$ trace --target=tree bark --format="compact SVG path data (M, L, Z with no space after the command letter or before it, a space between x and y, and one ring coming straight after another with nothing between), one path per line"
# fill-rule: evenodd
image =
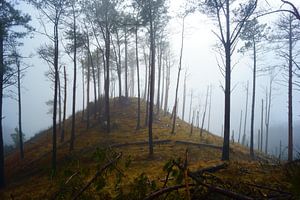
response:
M64 140L65 134L65 130L66 114L67 98L67 79L66 68L64 65L64 100L63 115L63 122L62 127L61 142L65 141Z
M151 1L150 4L149 8L150 16L150 40L151 58L151 62L150 85L150 91L149 114L149 122L148 126L149 144L149 155L152 156L153 154L153 136L152 129L153 123L154 97L155 77L155 48L155 30L153 16L153 12L151 4Z
M59 79L58 66L58 54L59 52L58 47L59 49L58 40L58 21L57 18L54 24L54 67L55 72L54 91L53 110L53 124L52 131L53 129L52 146L52 173L55 174L56 172L56 153L57 135L57 127L56 123L57 113L57 109L58 83Z
M3 47L4 43L4 38L3 33L4 31L1 26L0 29L0 52L0 188L4 188L5 186L5 181L4 162L4 152L3 133L2 119L3 111L3 87L4 69L4 57L3 59L4 51Z
M19 142L20 158L23 159L24 157L23 140L22 122L22 109L21 88L21 75L20 62L17 54L16 57L17 70L18 86L18 116L19 134Z
M260 137L261 135L260 142L260 150L262 153L263 145L263 119L264 121L263 117L264 111L263 113L264 107L264 101L262 98L261 116L261 133Z
M225 69L225 102L224 123L224 139L223 143L222 160L229 160L229 154L230 126L230 113L231 101L230 97L231 91L231 47L230 26L230 15L229 4L229 0L226 0L226 14L227 12L226 19L226 34L225 55L226 64Z
M72 107L72 118L71 131L70 146L69 150L72 151L74 147L75 135L75 119L76 107L76 92L77 74L77 33L76 16L75 12L74 5L72 5L73 17L73 32L74 40L73 47L74 45L73 64L73 88ZM84 83L84 80L83 81Z
M124 35L125 39L125 97L128 98L128 48L127 33L127 28L125 25L125 37Z
M185 110L186 96L186 83L187 75L187 71L186 69L184 81L183 94L183 100L182 115L182 119L184 122Z
M250 154L251 158L254 158L254 130L255 106L255 102L256 84L256 69L257 65L256 58L256 43L254 39L253 40L253 85L252 98L251 115L251 121L250 138Z
M177 101L178 92L180 77L181 70L182 66L183 48L184 36L185 20L185 15L182 20L182 26L181 41L180 58L179 63L179 67L178 71L177 80L175 96L174 110L173 119L172 129L171 134L175 134L175 127L176 123L177 113L178 99Z
M109 75L110 61L110 31L107 24L106 25L106 30L105 47L105 51L106 69L106 83L105 85L106 89L105 94L106 92L105 98L106 116L106 120L107 124L106 129L107 133L110 133L110 110L109 95L110 73ZM106 18L108 17L107 15Z
M288 78L289 76L288 85L288 161L290 161L290 163L293 159L293 40L292 35L293 37L292 28L292 16L290 16L289 25L289 67Z
M242 118L243 112L241 109L240 120L239 130L238 143L240 143L241 130L242 126Z
M246 93L246 106L245 111L246 109L245 113L244 124L244 128L242 140L242 145L245 145L246 139L246 135L247 119L248 104L249 88L249 83L247 80Z
M203 113L201 126L200 133L200 138L202 138L202 136L204 125L206 113L208 100L209 91L209 87L207 87L207 91L205 103L204 112Z
M136 129L139 130L140 128L140 117L141 111L140 106L141 108L140 103L141 105L140 100L140 76L139 61L138 44L138 25L136 25L135 30L136 47L136 59L137 75L137 80L138 96L138 105L137 118L137 122Z
M166 79L165 94L164 109L164 113L165 117L168 111L168 100L169 94L170 80L170 60L168 61L167 59L166 61Z

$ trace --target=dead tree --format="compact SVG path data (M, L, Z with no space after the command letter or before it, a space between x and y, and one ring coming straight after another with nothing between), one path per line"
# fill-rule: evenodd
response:
M206 98L205 102L204 111L203 113L201 126L200 133L200 138L202 138L203 129L204 127L203 128L204 125L206 113L208 100L209 90L209 85L207 88Z
M186 87L187 73L187 69L185 72L184 84L183 91L183 100L182 115L182 120L184 120L185 110L186 95Z
M174 111L173 119L172 128L171 134L175 134L175 129L177 114L177 109L178 103L177 99L179 86L180 76L181 71L182 67L182 62L183 50L184 34L185 19L186 15L182 17L182 27L181 40L181 44L180 55L178 71L177 80L175 96Z

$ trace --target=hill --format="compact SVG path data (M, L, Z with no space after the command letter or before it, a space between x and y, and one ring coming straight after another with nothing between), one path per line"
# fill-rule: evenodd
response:
M176 126L176 134L170 134L171 128L170 114L163 116L163 112L155 117L153 136L155 144L153 157L149 157L148 150L148 133L146 127L136 130L136 99L126 99L115 99L111 100L112 131L108 135L103 127L103 121L100 114L91 115L91 127L87 130L85 121L82 117L82 112L76 113L76 133L75 148L73 152L69 153L69 145L71 118L66 121L66 141L62 142L58 141L57 157L58 161L57 172L54 177L51 171L51 130L46 130L25 143L25 159L21 161L17 150L5 158L6 170L7 188L0 193L0 199L75 199L76 195L81 199L144 199L147 195L151 200L153 193L155 198L160 198L154 194L164 188L168 191L163 191L163 199L205 198L212 199L236 198L239 194L241 198L272 197L284 198L291 197L295 186L294 180L289 173L294 173L294 168L274 163L269 158L257 153L259 159L255 161L251 160L247 149L235 143L231 144L230 157L231 161L225 163L221 161L222 138L205 131L200 139L200 130L196 128L190 135L190 125L178 119ZM145 103L142 103L142 125L145 117Z

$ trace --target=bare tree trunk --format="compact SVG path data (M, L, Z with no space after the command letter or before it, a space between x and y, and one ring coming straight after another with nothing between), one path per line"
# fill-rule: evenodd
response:
M180 76L182 65L183 48L184 36L185 17L185 15L182 20L182 27L181 42L181 46L180 55L179 66L177 80L175 96L174 110L173 121L171 134L175 134L175 129L177 114L177 106L178 106L177 104L178 100L177 102L178 90L179 86Z
M3 92L4 66L4 61L3 57L4 51L3 47L4 43L4 38L3 34L0 34L0 188L4 188L5 187L5 183L4 158L4 152L3 133L2 116L3 112Z
M72 151L74 147L75 133L75 121L76 103L76 91L77 73L77 36L76 32L77 27L76 22L76 16L75 12L74 5L72 5L73 15L73 30L74 42L73 47L74 45L73 63L74 67L73 78L73 89L72 108L72 118L71 133L70 146L69 150ZM84 80L83 81L84 83Z
M91 60L89 58L89 54L88 56L87 72L87 86L86 88L87 92L86 90L87 95L86 108L86 114L87 112L86 117L87 115L86 129L89 129L90 125L90 101L89 103L90 99L89 100L90 96L90 66L91 68L90 63ZM89 41L88 42L89 44Z
M52 143L53 141L52 148L52 173L55 174L56 172L56 152L57 134L56 118L57 116L57 106L58 86L59 76L58 61L58 57L59 49L58 51L59 46L58 42L58 23L57 21L54 25L54 66L55 76L54 87L53 114L53 132Z
M255 106L255 102L256 84L256 50L256 44L254 38L253 41L253 56L254 54L253 61L254 63L253 68L253 85L252 98L251 115L251 121L250 138L250 154L251 158L254 158L254 124Z
M61 100L61 81L60 72L57 72L59 73L58 78L58 111L59 109L58 118L59 116L58 129L61 137L62 133L62 107L61 103L62 105ZM60 69L58 70L60 71Z
M257 137L258 135L257 142L257 148L259 151L260 147L260 139L261 135L260 137L261 133L260 129L259 128L258 133Z
M61 142L65 141L64 140L65 132L65 126L66 116L66 112L67 96L67 79L66 68L64 65L64 100L63 115L63 122L62 127Z
M230 106L231 99L230 101L231 87L231 51L230 22L229 0L226 0L226 34L225 55L225 60L226 64L225 71L225 101L224 106L225 104L224 121L224 136L223 145L222 156L222 160L229 160L229 154L230 126Z
M146 101L148 97L148 84L149 86L148 79L148 65L147 56L144 48L143 51L144 56L145 70L145 76L144 91L144 100Z
M191 123L190 134L191 136L193 132L194 123L195 111L195 110L193 110L193 113L191 121L192 119Z
M161 76L161 68L162 64L161 66L162 58L162 51L161 44L159 44L158 51L158 75L157 90L157 104L156 102L157 109L156 113L159 117L160 105L160 92Z
M117 37L118 53L118 60L117 71L119 83L119 97L123 96L122 95L122 84L121 69L122 65L121 60L121 48L119 35L117 30Z
M243 118L242 114L243 116L243 112L241 109L240 121L239 130L238 143L240 143L241 130L242 126L242 116Z
M268 152L268 141L269 131L270 115L271 104L272 96L272 77L269 78L271 78L269 86L269 92L267 92L266 97L267 98L266 105L266 119L265 117L266 121L265 123L266 127L266 133L265 154L269 153Z
M137 123L136 128L137 130L140 129L141 125L140 127L140 116L141 112L140 99L140 75L139 62L138 45L138 25L136 25L135 33L136 45L136 59L137 75L137 79L138 95L138 104L137 119Z
M203 128L205 120L206 113L208 100L209 91L209 87L207 87L207 92L206 97L204 110L202 118L202 122L200 132L200 138L202 139Z
M166 61L166 79L165 94L164 109L164 115L166 116L168 109L168 98L169 94L170 80L170 59L168 64L168 61Z
M155 28L153 24L154 22L153 23L152 9L150 5L150 9L150 32L150 38L151 46L150 44L151 54L151 62L150 84L150 95L149 110L149 122L148 126L149 144L149 155L152 156L153 154L153 136L152 130L153 122L153 118L154 96L155 78L155 33Z
M262 98L261 116L261 133L260 137L261 135L260 142L260 150L262 153L263 147L263 131L264 133L263 129L264 131L263 126L263 122L264 118L263 120L264 110L264 101Z
M83 59L82 61L81 59L82 71L82 91L83 89L82 94L83 99L82 110L82 121L84 120L85 110L85 83L84 85L85 80L84 65Z
M210 85L210 95L209 100L210 98L209 103L209 108L208 119L208 123L207 130L209 133L210 129L210 125L211 113L211 109L212 95L212 85Z
M162 73L163 71L162 78L162 86L160 105L160 109L163 110L163 105L164 95L165 81L165 62L162 61Z
M293 42L292 23L292 15L290 15L289 26L289 67L288 78L289 76L288 85L288 161L290 161L290 163L293 159Z
M151 77L151 63L149 62L148 72L149 78L148 76L149 82L146 84L148 85L147 88L147 94L146 105L146 109L145 122L145 126L148 125L149 115L149 107L150 97L150 93Z
M108 27L108 25L106 25L106 30L105 47L105 51L106 69L106 80L105 89L106 87L105 94L106 92L105 96L106 120L107 125L106 129L107 133L110 133L110 111L109 96L109 92L110 76L109 72L110 58L110 31Z
M93 82L94 88L93 86L94 90L94 106L95 104L94 111L94 119L96 119L97 115L97 109L98 111L97 105L98 107L97 98L97 88L96 77L95 66L93 60L92 54L89 48L88 52L89 52L90 61L92 69Z
M128 48L127 33L127 27L125 27L125 37L124 35L125 39L125 97L128 98Z
M189 117L189 123L191 123L191 118L192 110L193 96L193 90L191 90L190 103ZM193 113L193 115L194 115L194 114Z
M186 83L187 75L187 71L186 69L184 81L183 94L183 100L182 115L182 120L184 121L185 110L186 96Z
M245 113L244 124L244 130L242 140L242 145L245 145L246 139L246 135L247 119L248 104L249 88L249 81L247 81L246 92L246 106L245 111L246 109Z
M17 54L16 56L17 72L18 94L18 117L19 135L19 142L20 158L23 159L24 159L24 155L23 140L22 122L22 107L21 102L22 104L21 93L21 75L20 62Z

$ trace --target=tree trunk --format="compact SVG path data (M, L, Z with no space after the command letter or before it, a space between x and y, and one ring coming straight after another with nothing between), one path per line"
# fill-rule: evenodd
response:
M266 105L266 133L265 150L265 154L268 154L268 141L269 131L270 115L271 102L272 92L272 78L271 78L269 86L270 88L269 87L269 92L267 92L266 97L267 98Z
M230 102L231 88L231 48L230 27L230 18L229 13L230 15L229 4L229 0L226 0L226 14L227 12L226 19L226 34L225 55L226 64L225 75L225 102L224 123L224 137L222 155L222 160L229 160L229 154L230 126L230 106L231 100Z
M105 45L106 67L106 86L105 84L106 89L105 93L106 93L105 97L106 117L107 126L106 129L107 133L110 133L110 112L109 95L109 86L110 76L109 72L110 58L110 31L108 27L108 25L106 25L106 34Z
M210 129L210 125L211 113L211 109L212 95L212 85L210 85L210 95L209 99L210 97L209 104L209 108L208 119L208 123L207 130L209 133Z
M293 96L293 41L292 34L293 36L292 29L292 16L290 16L289 25L289 67L288 78L289 76L288 85L288 160L290 163L293 159L293 98L292 100Z
M261 135L260 142L260 150L262 153L263 147L263 129L264 131L263 126L263 119L264 121L263 117L264 111L263 112L264 108L264 101L262 98L261 116L261 133L260 137Z
M150 40L151 58L151 62L150 84L150 91L149 114L149 122L148 126L149 136L149 155L152 156L153 154L153 135L152 131L153 121L154 100L155 74L155 28L153 24L154 23L152 13L153 12L151 6L150 7Z
M158 51L158 75L157 90L157 100L156 107L157 105L157 109L156 113L158 117L159 116L160 108L160 92L161 76L161 69L162 63L161 65L162 59L162 51L161 44L159 44Z
M82 121L84 121L85 109L85 85L84 83L85 79L84 68L84 64L83 60L81 60L82 70L82 95L83 99L82 110Z
M256 50L256 44L254 38L253 41L253 63L253 85L252 98L251 115L251 121L250 138L250 155L253 160L254 157L254 124L255 106L255 102L256 84Z
M58 78L58 111L59 109L58 118L59 116L58 128L61 138L63 133L62 132L62 104L61 97L62 99L61 94L61 83L60 70L61 70L59 67Z
M240 120L239 129L238 142L239 144L240 142L241 131L242 125L242 119L243 111L241 110Z
M202 136L204 125L204 123L206 114L208 99L209 91L209 87L207 87L207 92L206 97L204 110L203 114L201 127L200 132L200 137L202 140Z
M168 64L168 61L166 61L166 79L165 94L164 109L164 115L166 116L168 109L168 98L169 94L170 80L170 60Z
M192 123L194 123L195 111L194 109L193 111L192 120L191 118L192 121L191 122L190 135L192 135L193 131L194 124Z
M246 139L246 135L247 119L248 103L248 99L249 93L248 95L249 91L249 83L247 80L246 93L246 106L245 111L246 109L245 113L244 124L244 128L242 140L242 145L245 145Z
M64 140L65 132L65 126L66 116L66 112L67 96L67 81L66 68L64 65L64 100L63 115L63 123L62 127L61 142L65 141Z
M143 97L145 101L147 100L148 96L148 89L147 89L149 84L148 83L148 65L147 56L144 48L143 50L144 57L145 67L145 76L144 91L144 97Z
M86 111L87 115L86 113L87 120L86 125L86 129L89 129L90 125L90 101L89 103L90 99L89 100L90 96L90 66L91 68L90 63L89 54L88 56L87 72L87 89L86 87L87 92L86 90L87 96L86 107ZM89 41L88 42L89 44Z
M177 114L177 102L178 102L177 100L179 84L180 78L180 74L182 66L183 47L184 37L185 20L185 17L183 17L182 22L182 26L181 41L180 58L179 62L179 66L177 80L175 96L174 110L173 121L171 134L175 134L175 129Z
M119 35L117 30L117 37L118 53L118 63L117 68L118 66L117 70L119 87L119 97L123 96L122 95L122 84L121 69L121 64L122 66L121 59L121 48Z
M19 142L20 158L23 159L24 157L23 140L22 122L22 111L21 102L22 104L21 95L21 75L20 62L17 54L16 57L17 70L18 86L18 115L19 133Z
M58 66L58 47L59 49L58 40L58 22L56 21L54 25L54 67L55 74L54 89L53 111L53 128L52 147L52 174L55 174L56 172L56 154L57 130L56 121L57 113L57 109L58 83L59 79Z
M94 106L95 104L94 111L94 119L98 118L97 117L97 112L98 108L96 107L98 107L97 98L97 91L96 76L95 68L93 60L92 54L89 48L88 53L89 51L89 56L92 69L93 82L94 88L93 86L94 90Z
M137 119L137 123L136 128L137 130L140 129L140 117L141 111L140 106L141 108L140 103L140 81L139 62L138 45L138 25L136 25L135 33L136 45L136 59L137 75L137 80L138 96L138 104Z
M191 90L190 103L189 117L189 123L191 123L191 119L192 109L193 95L193 90ZM193 113L193 115L194 115L194 114Z
M187 71L186 69L184 81L183 94L183 100L182 115L182 120L184 121L185 110L186 96L186 83L187 75Z
M165 81L165 62L162 61L162 73L163 71L162 78L162 86L160 105L160 109L163 110L163 105L164 95Z
M127 33L127 28L125 25L125 37L124 35L125 39L125 97L128 98L128 48Z
M4 30L0 29L1 32L0 37L0 188L4 188L5 186L5 181L4 162L4 152L3 133L2 119L3 110L3 87L4 69L4 57L3 59L4 51L3 49L4 41L3 31Z
M71 133L70 146L69 150L72 151L74 147L75 135L75 127L76 103L76 92L77 74L77 36L76 31L77 27L76 22L76 16L74 8L74 6L72 6L73 12L73 28L74 42L73 47L74 45L73 63L74 68L73 75L73 88L72 107L72 118ZM84 80L83 81L84 83Z

